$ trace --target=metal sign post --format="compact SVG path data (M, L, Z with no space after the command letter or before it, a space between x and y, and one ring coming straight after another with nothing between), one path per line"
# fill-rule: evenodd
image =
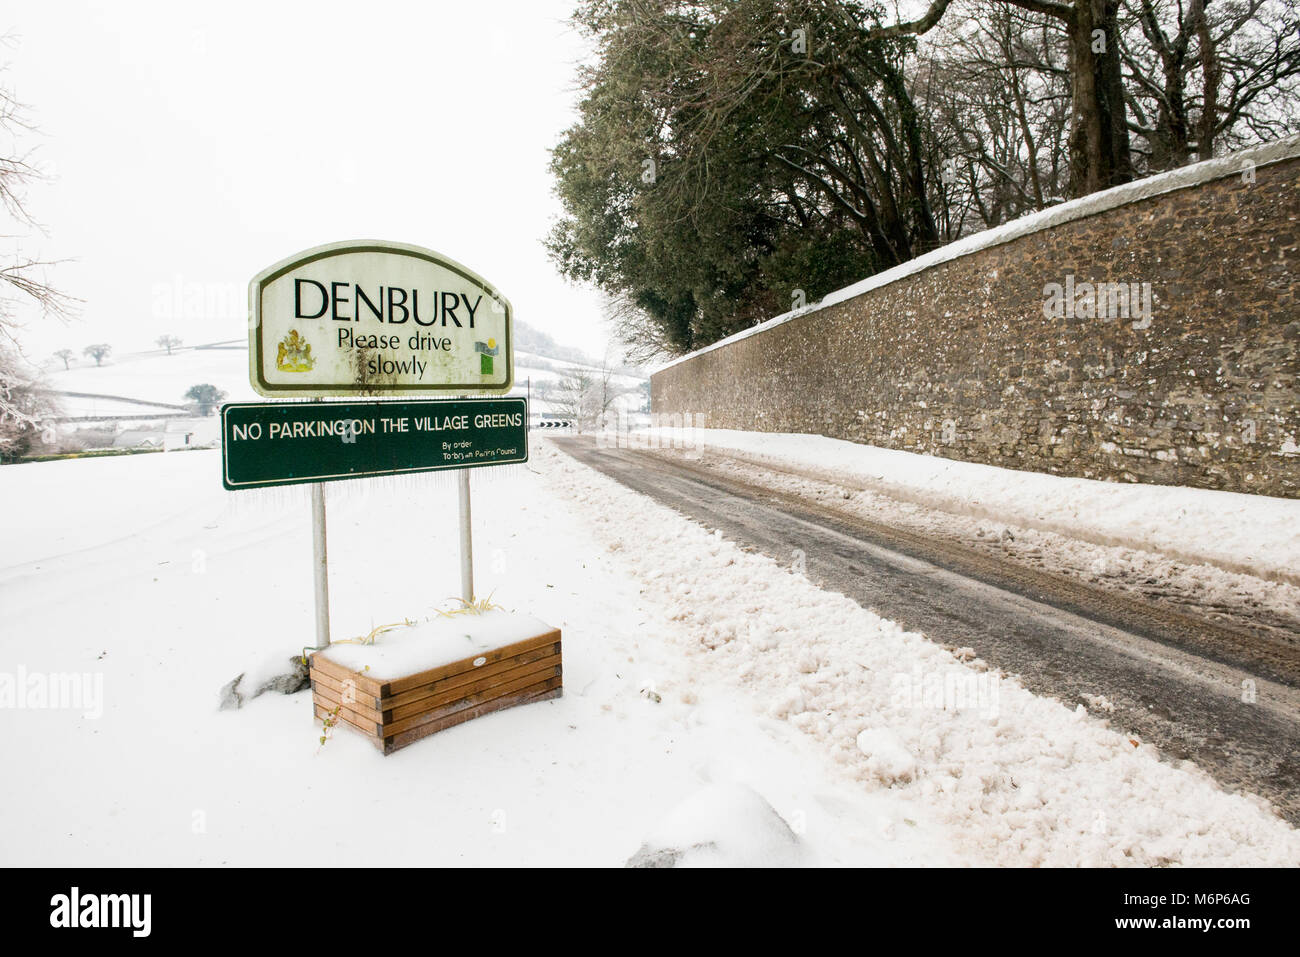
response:
M328 648L330 642L327 548L326 541L326 517L324 484L315 482L312 486L313 564L316 628L316 649Z
M325 482L363 477L449 469L457 470L461 580L460 595L468 605L474 601L470 472L473 468L527 462L528 408L526 399L508 397L410 401L362 401L347 403L231 403L222 407L223 482L228 490L311 483L314 600L316 616L316 647L323 650L330 642Z
M462 598L467 605L474 602L470 486L469 469L461 469L458 473L460 550L461 560L461 588Z
M324 487L322 483L314 483L311 490L313 557L313 571L316 635L316 649L326 649L330 645L326 516ZM313 399L312 403L319 403L321 399Z

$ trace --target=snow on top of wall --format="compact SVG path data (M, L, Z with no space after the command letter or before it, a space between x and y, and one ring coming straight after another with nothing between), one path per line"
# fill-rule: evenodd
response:
M1249 162L1258 167L1300 156L1300 133L1286 138L1117 186L1032 213L990 229L969 235L937 249L828 294L817 303L779 315L654 368L651 375L681 363L784 323L856 297L946 262L1041 231L1158 195L1241 173Z

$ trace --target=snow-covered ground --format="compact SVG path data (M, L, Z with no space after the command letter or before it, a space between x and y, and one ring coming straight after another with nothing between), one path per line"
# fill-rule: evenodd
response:
M894 794L861 794L786 724L757 717L743 693L696 684L695 699L649 694L682 670L663 616L575 514L556 460L539 440L532 467L477 471L474 479L478 586L484 595L564 629L566 694L562 699L481 718L385 757L345 728L320 748L308 695L259 697L239 711L217 712L218 689L237 674L291 654L312 640L309 509L303 488L236 494L221 490L218 451L45 463L0 468L0 490L31 507L5 510L0 521L0 674L102 674L102 718L85 718L81 710L0 709L0 735L7 772L0 781L0 814L25 826L0 828L0 864L297 864L321 866L428 864L621 864L654 836L672 807L689 799L687 822L727 822L759 792L803 837L779 859L811 863L960 863L940 828ZM402 481L336 484L328 488L333 620L336 637L363 634L377 624L426 614L458 589L454 483L444 475ZM723 848L728 860L754 862L762 848ZM889 821L900 833L880 836Z
M59 400L59 408L62 415L89 418L95 417L138 416L179 417L188 415L187 410L175 408L175 404L165 405L148 405L133 401L85 394L81 395L60 395Z
M181 347L170 356L161 350L110 356L98 367L90 360L83 360L64 370L61 363L46 370L45 385L57 391L89 393L171 404L186 404L185 394L193 385L204 383L211 384L226 392L229 401L253 401L259 398L249 385L247 347L241 342L230 348L201 348ZM109 409L105 403L100 412L148 413L146 408ZM68 414L82 414L77 403L77 410Z
M853 489L878 491L892 498L956 514L1060 534L1084 542L1143 550L1190 562L1203 562L1228 570L1300 586L1300 500L1192 488L1106 482L1015 470L865 445L816 435L701 429L646 429L643 436L609 433L605 442L693 451L720 450L733 459Z
M480 718L385 757L343 728L321 748L307 695L264 695L237 711L217 712L217 690L234 676L312 641L308 506L304 487L229 494L220 488L218 451L0 467L0 491L26 506L0 515L0 673L102 675L102 701L67 709L0 707L5 774L0 781L0 813L13 824L0 830L0 862L11 864L526 864L617 864L677 857L684 864L1300 864L1300 835L1252 797L1226 794L1198 768L1162 762L1151 746L943 651L942 636L912 634L583 467L536 436L530 465L474 472L478 591L564 629L565 697ZM455 482L439 475L328 486L334 635L362 635L378 624L427 614L456 589Z

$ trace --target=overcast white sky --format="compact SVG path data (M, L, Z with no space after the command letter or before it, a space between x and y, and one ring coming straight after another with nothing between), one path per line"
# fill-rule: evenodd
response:
M303 248L349 238L391 239L434 248L480 273L510 296L519 318L593 354L602 353L606 334L595 293L569 285L555 273L540 243L558 210L547 169L548 149L574 118L574 67L583 56L582 41L565 24L573 0L370 0L366 2L98 3L55 0L6 5L0 24L14 44L2 52L8 85L29 108L41 131L22 140L53 179L29 190L29 205L49 234L23 239L21 251L51 259L74 259L49 274L57 286L85 300L79 320L66 327L31 317L22 339L31 358L43 359L55 349L106 340L119 352L148 348L159 335L170 331L191 343L245 337L246 284L258 270Z

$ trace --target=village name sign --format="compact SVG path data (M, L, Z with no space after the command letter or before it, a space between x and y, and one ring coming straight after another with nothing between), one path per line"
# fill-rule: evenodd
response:
M262 271L250 284L250 382L262 396L346 396L445 392L507 392L514 383L511 304L494 287L465 267L425 248L385 242L336 243L309 250Z
M249 367L251 387L274 402L226 404L222 409L223 485L231 490L311 483L317 649L330 645L324 482L447 469L457 471L462 596L467 605L474 601L469 469L527 461L528 401L505 396L513 385L512 309L507 298L477 274L430 249L383 241L357 241L318 246L279 262L255 276L249 286ZM349 402L285 401L346 396ZM457 398L432 398L435 393L455 393Z

